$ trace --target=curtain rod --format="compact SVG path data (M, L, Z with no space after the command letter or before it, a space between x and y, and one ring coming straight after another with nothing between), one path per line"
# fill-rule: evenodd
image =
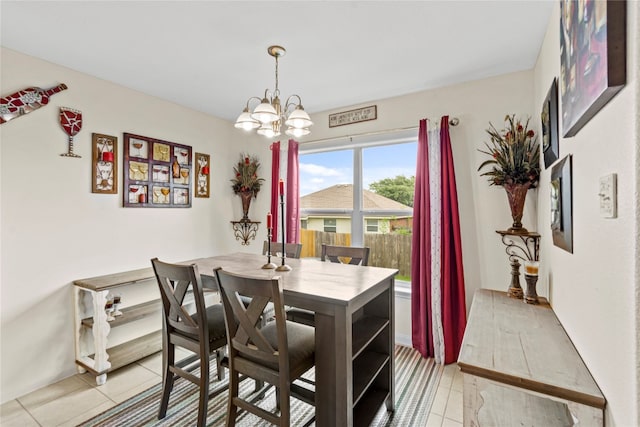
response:
M410 127L399 128L377 131L365 132L356 134L324 138L299 143L302 144L301 145L328 141L340 139L344 138L348 138L379 135L397 132L403 131L414 130L419 128L419 126L412 126ZM461 121L456 117L454 117L449 119L450 126L457 126Z

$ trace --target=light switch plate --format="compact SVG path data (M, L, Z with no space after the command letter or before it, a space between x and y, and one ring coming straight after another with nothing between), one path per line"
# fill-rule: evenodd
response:
M599 197L600 215L605 218L616 218L617 214L617 175L613 173L599 178L599 191L598 195Z

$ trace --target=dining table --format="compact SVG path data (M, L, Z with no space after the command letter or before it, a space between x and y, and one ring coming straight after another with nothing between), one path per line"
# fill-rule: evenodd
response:
M277 259L275 264L290 266L289 272L263 268L266 263L266 256L247 253L235 253L186 261L196 264L205 286L215 286L215 269L219 267L228 272L259 278L281 278L285 305L315 311L315 425L320 427L327 426L352 426L369 425L384 404L387 411L394 411L394 282L397 269L324 262L314 259Z

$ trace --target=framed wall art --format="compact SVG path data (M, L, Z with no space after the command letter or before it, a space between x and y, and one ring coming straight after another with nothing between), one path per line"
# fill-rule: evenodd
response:
M559 157L558 112L558 102L557 79L554 77L551 87L543 104L541 116L542 128L542 141L541 148L543 154L545 169L555 162Z
M560 39L561 70L560 87L562 106L562 126L564 138L573 136L626 84L626 1L610 0L588 1L561 0Z
M192 159L192 148L188 146L138 135L124 133L124 160L123 173L124 177L123 200L124 207L175 208L184 208L191 207L191 177L193 168Z
M553 166L551 174L550 193L550 219L553 241L554 245L559 247L573 254L572 227L572 156L568 155Z
M199 153L195 153L196 173L196 184L195 197L202 198L210 198L210 156L206 154Z
M92 133L92 193L109 194L117 194L117 180L118 142L117 137L103 134Z

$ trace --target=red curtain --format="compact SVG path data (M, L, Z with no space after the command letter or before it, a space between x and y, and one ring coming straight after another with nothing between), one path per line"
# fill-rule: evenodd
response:
M431 324L431 308L429 304L431 291L431 259L430 242L431 226L429 200L430 189L429 184L428 149L427 121L424 119L419 122L416 175L414 194L414 208L412 240L411 284L412 290L411 306L412 312L412 345L425 357L433 356L434 354Z
M441 252L442 308L442 322L444 339L445 359L444 363L452 363L457 361L466 325L466 309L462 251L457 193L457 190L449 130L448 115L441 118L440 134L441 146L442 222L441 236L442 240Z
M425 357L435 357L439 363L452 363L457 360L466 324L466 312L461 243L455 176L449 131L448 116L442 116L439 134L433 134L435 141L429 141L426 118L420 121L419 130L414 208L412 247L412 299L411 303L412 315L412 345ZM436 154L434 159L429 159L429 147ZM440 224L440 229L432 230L432 224ZM432 188L430 182L439 183L440 187ZM434 162L439 155L440 162ZM439 143L439 147L432 146Z
M299 143L293 140L288 140L288 157L287 170L286 193L286 235L287 243L300 243L299 198L299 164L298 151Z
M280 142L278 141L271 144L270 148L272 152L271 186L271 196L270 211L272 215L272 241L277 243L278 239L279 209L279 187L278 189L280 172Z

